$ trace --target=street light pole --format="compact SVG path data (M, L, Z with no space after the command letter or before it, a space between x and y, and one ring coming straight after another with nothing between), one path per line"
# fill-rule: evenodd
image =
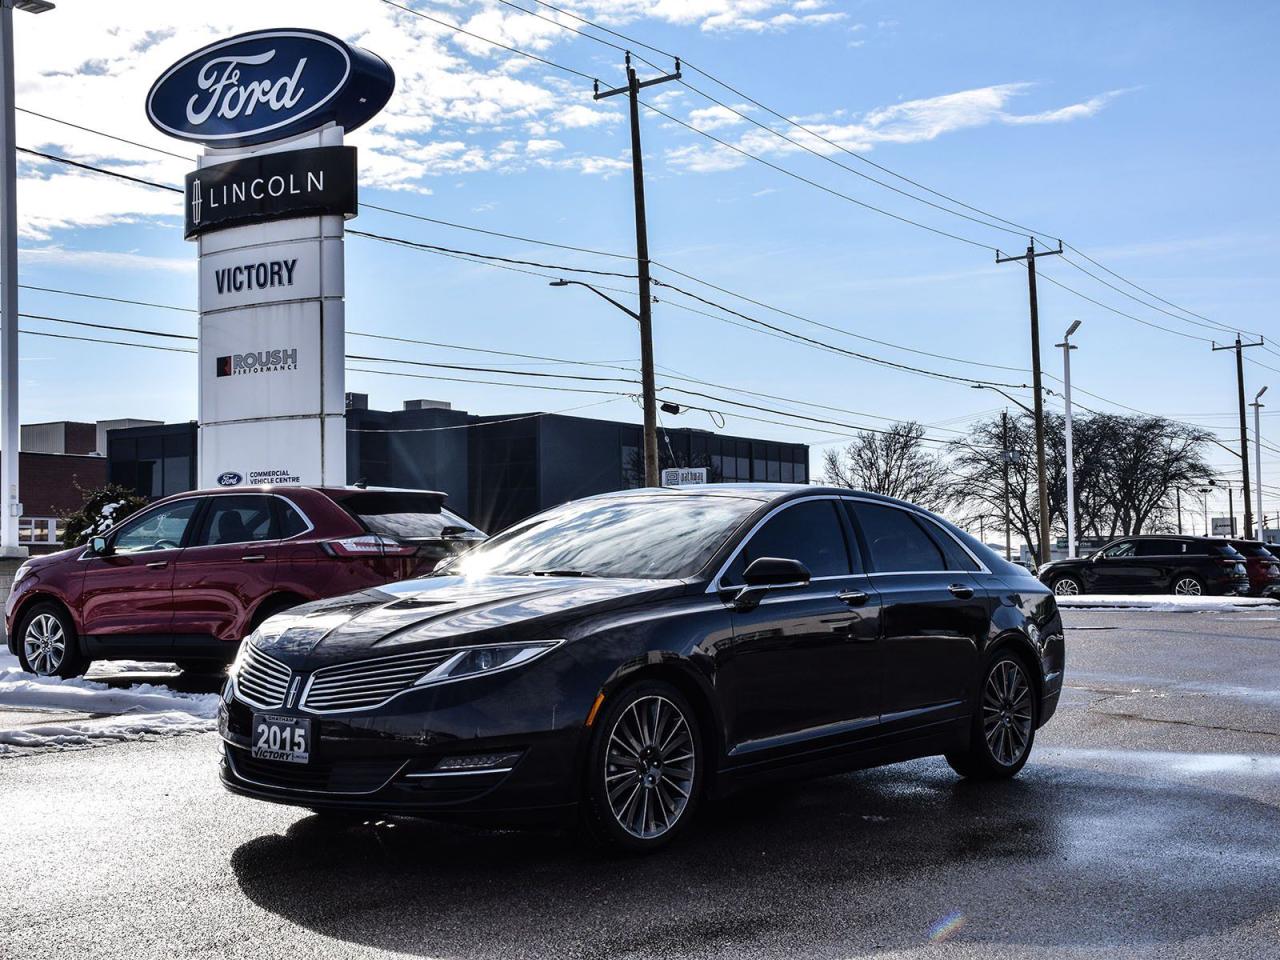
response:
M1071 345L1071 335L1080 329L1080 321L1076 320L1062 336L1062 342L1056 345L1062 348L1062 391L1066 398L1066 556L1075 559L1075 458L1071 444L1071 351L1076 348Z
M15 96L12 20L13 9L39 14L54 9L54 4L45 0L0 0L0 491L0 557L25 557L28 551L19 544L18 529L22 509L19 497L20 426L18 402L19 384L18 290L16 183Z
M1259 401L1268 388L1264 385L1255 396L1254 400L1250 405L1254 411L1255 467L1255 485L1257 528L1257 540L1265 542L1265 522L1262 505L1262 483L1261 474L1262 466L1260 428L1260 410L1264 405Z

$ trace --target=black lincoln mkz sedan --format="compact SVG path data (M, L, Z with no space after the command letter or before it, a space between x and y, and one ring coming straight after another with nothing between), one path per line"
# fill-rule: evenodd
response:
M428 577L299 607L268 621L245 642L226 686L220 718L224 784L237 793L338 815L409 815L507 824L581 819L605 844L638 851L661 846L686 826L701 800L765 778L815 775L941 754L964 777L1009 778L1027 762L1037 728L1053 715L1062 685L1065 643L1054 597L1037 579L929 512L899 501L839 489L776 485L717 485L609 494L571 502L522 522Z

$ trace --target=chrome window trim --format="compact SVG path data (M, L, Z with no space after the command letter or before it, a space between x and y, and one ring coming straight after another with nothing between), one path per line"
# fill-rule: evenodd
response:
M565 643L564 637L541 641L533 640L523 643L510 641L485 644L474 644L429 651L414 651L404 654L349 661L320 668L310 674L298 700L297 710L319 716L329 716L378 709L398 698L412 692L432 689L438 686L489 676L526 666L559 648ZM327 670L368 664L400 657L407 657L409 653L444 654L443 664L453 656L466 651L498 647L527 646L539 643L549 644L545 650L526 660L457 678L437 680L427 684L410 683L406 688L397 692L377 703L354 707L334 709L316 709L306 705L313 681L317 675ZM424 676L440 664L425 669Z
M968 556L977 566L978 570L949 570L875 571L861 570L846 574L813 578L810 583L862 576L897 576L938 574L963 575L992 574L986 564L937 520L920 510L863 496L836 494L817 494L783 502L771 510L755 524L721 566L707 588L706 593L717 593L723 588L722 578L749 541L763 525L783 510L800 503L824 500L858 502L897 509L930 523Z
M208 494L209 500L214 500L221 496L263 496L282 500L289 504L307 524L306 529L288 538L240 541L216 544L207 544L193 545L184 549L188 551L206 549L214 547L228 547L239 546L248 547L257 545L282 544L291 542L307 535L316 529L314 524L306 513L297 502L281 494L273 492L246 491L240 491L235 494Z
M774 507L754 524L717 571L705 592L709 594L716 593L723 589L722 578L738 557L747 544L759 531L763 525L784 510L802 503L818 501L835 501L843 498L830 494L819 494L786 501ZM865 570L857 573L842 574L811 578L810 583L836 579L845 579L852 576L865 575Z

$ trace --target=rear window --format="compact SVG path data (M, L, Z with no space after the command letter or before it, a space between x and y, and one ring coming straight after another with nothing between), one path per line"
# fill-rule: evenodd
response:
M446 536L462 538L484 538L483 532L456 514L443 507L443 496L438 494L394 491L366 491L333 498L370 532L405 541L437 539Z
M1212 544L1210 547L1210 553L1216 555L1223 556L1232 559L1238 559L1243 560L1245 557L1229 544L1222 543L1220 544Z

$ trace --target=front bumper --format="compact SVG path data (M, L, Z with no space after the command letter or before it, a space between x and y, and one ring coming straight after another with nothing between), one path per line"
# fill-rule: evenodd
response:
M501 826L565 822L574 817L578 798L579 758L585 739L581 719L567 725L539 724L515 706L521 698L511 697L510 683L497 678L424 689L371 710L329 715L296 710L255 708L239 699L230 680L219 708L219 729L223 742L220 772L223 784L232 792L264 800L303 807L461 820ZM312 723L309 763L300 764L251 757L251 735L254 713L305 717ZM485 754L500 759L486 767L467 769L456 765Z

